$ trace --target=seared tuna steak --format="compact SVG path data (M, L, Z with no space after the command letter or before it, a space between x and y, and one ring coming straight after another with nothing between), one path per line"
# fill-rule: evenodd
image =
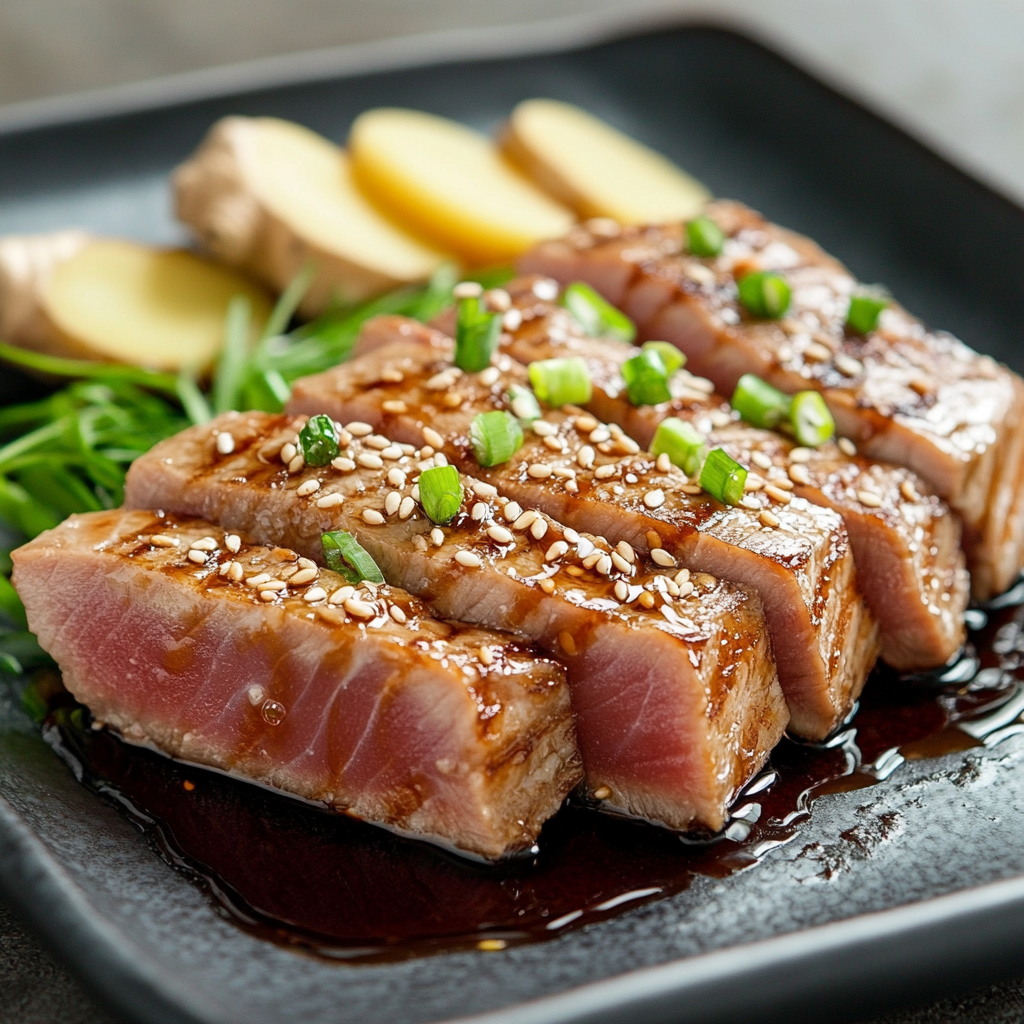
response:
M507 634L439 622L411 595L385 585L355 587L289 549L253 545L204 521L151 512L118 510L75 516L14 552L14 580L41 645L59 662L68 690L124 738L473 855L493 860L533 845L543 824L582 776L563 667Z
M777 227L739 203L716 202L706 210L728 237L721 256L702 259L684 252L681 225L610 230L604 223L599 235L582 227L563 240L542 244L520 261L524 272L550 275L563 283L585 280L637 321L641 337L667 339L688 354L690 369L711 379L722 393L729 395L742 373L754 373L788 393L814 387L823 393L842 435L854 441L863 455L912 469L960 514L964 523L964 543L975 596L984 599L1006 588L1020 572L1024 556L1024 381L989 357L980 355L947 333L930 330L894 303L882 313L876 328L863 335L844 326L850 299L859 287L849 271L807 239ZM792 301L781 319L755 318L739 303L737 281L754 270L782 274L792 289Z
M341 455L321 468L307 467L293 449L306 417L230 413L163 442L133 464L127 480L126 503L204 517L320 560L322 533L341 529L352 533L376 561L387 580L425 598L437 615L504 629L534 639L568 666L580 748L591 796L615 809L677 827L721 828L732 796L760 769L788 722L758 599L752 592L707 576L657 568L627 545L611 547L497 497L494 487L464 476L465 501L451 523L435 527L418 506L418 473L444 459L428 450L398 445L356 422L340 430Z

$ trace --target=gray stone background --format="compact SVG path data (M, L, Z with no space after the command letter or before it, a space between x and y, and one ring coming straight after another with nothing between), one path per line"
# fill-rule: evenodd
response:
M0 0L0 119L29 117L46 109L46 97L115 88L123 84L290 53L444 29L598 15L625 23L659 16L734 24L768 41L811 70L886 115L1010 197L1024 204L1024 3L1019 0L670 0L624 3L611 0L161 0ZM107 1024L112 1020L0 905L0 1024ZM883 1019L890 1024L1017 1024L1024 1019L1024 980L1016 980Z

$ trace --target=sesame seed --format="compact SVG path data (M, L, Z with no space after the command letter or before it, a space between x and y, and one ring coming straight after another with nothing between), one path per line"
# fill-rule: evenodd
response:
M511 410L516 417L520 419L527 419L532 413L532 404L527 396L521 395L512 401L511 406Z
M386 496L385 503L385 513L389 516L393 515L399 510L402 498L401 494L397 491L392 491Z
M301 497L309 496L319 490L320 486L320 481L315 479L311 479L303 482L296 490L297 495Z
M367 436L373 433L373 429L371 425L361 421L355 421L346 424L344 429L348 431L352 436L358 438Z
M587 469L592 468L596 455L595 449L589 445L583 445L576 454L576 460L581 467Z
M283 581L279 579L271 579L258 585L256 589L259 593L268 592L279 592L287 589L287 584Z
M350 472L355 469L356 464L352 459L345 457L338 457L331 461L332 467L341 472Z
M632 485L638 484L639 480L637 475L633 473L627 473L624 478L625 483Z
M660 535L655 530L647 530L645 537L649 549L663 547Z
M265 602L270 602L274 600L277 595L275 591L262 591L258 593L258 597Z
M675 567L676 561L669 552L662 548L653 548L650 553L650 557L656 564L662 567L669 568Z
M425 383L425 387L429 390L436 391L442 391L452 387L462 374L462 371L456 367L448 367L448 368L434 375Z
M355 593L355 588L349 584L334 591L328 599L328 603L334 605L341 604Z
M588 434L599 426L599 422L593 417L589 415L581 415L575 418L574 423L577 430Z
M612 790L606 786L602 786L593 791L593 798L602 801L608 799L612 794Z
M569 550L569 544L563 540L559 540L552 543L545 554L545 561L550 562L554 561L566 554Z
M403 488L406 483L406 475L400 468L394 467L388 471L387 480L390 485L397 488Z
M577 494L579 491L579 487L575 479L567 479L564 484L565 490L573 494Z
M217 549L218 545L217 541L212 536L206 536L193 541L190 545L190 549L209 552Z
M477 298L481 296L483 292L482 285L474 281L464 281L456 284L453 289L452 294L456 300L471 298Z
M613 564L620 572L630 573L632 568L629 562L620 555L618 551L613 551L610 556Z
M592 444L597 445L601 443L609 441L611 437L611 433L607 427L599 424L590 434L589 439Z
M539 541L546 535L548 528L547 522L538 514L537 518L530 524L530 534L534 539Z
M795 489L792 481L786 477L777 477L771 481L771 484L784 491L791 492Z
M428 549L428 545L427 541L421 534L414 537L412 542L414 547L417 551L424 552Z
M688 582L690 579L690 570L687 568L683 568L678 571L673 578L675 583L681 586L684 583Z
M303 557L299 557L297 560L297 565L301 568L318 568L317 563L310 559Z
M855 445L850 439L843 437L838 439L837 444L841 452L849 457L853 457L858 453Z
M599 553L599 556L594 566L597 572L603 575L610 575L613 568L613 561L609 554L605 553Z
M224 538L224 545L227 550L232 553L236 553L240 550L241 540L238 535L228 534Z
M540 463L533 463L528 467L527 472L528 476L534 479L544 479L549 478L552 474L552 468L548 465Z
M594 472L595 479L608 479L615 475L618 467L614 464L609 464L598 467Z
M772 468L773 462L769 456L763 452L759 451L755 451L751 453L750 460L761 469L768 470Z
M190 550L187 554L187 558L197 564L205 564L208 555L205 552L196 550Z
M902 495L907 501L914 502L920 500L920 495L911 479L904 479L900 485L900 491Z
M465 550L460 550L455 555L455 560L462 566L475 568L481 566L481 559L475 553Z
M471 518L475 521L482 521L487 518L489 511L489 506L483 502L476 502L471 509Z
M858 501L862 504L868 507L876 508L882 506L882 498L876 493L866 490L858 490L856 494Z
M357 618L368 619L373 618L376 614L376 610L373 605L353 597L350 597L343 602L343 606L346 612Z
M444 397L443 404L448 408L454 409L460 407L465 399L462 394L458 392L451 392Z
M327 591L323 588L318 586L309 588L304 595L304 600L308 603L312 603L323 600L327 598Z
M539 581L538 585L543 592L550 596L550 595L554 594L556 587L553 579L549 578L544 578Z
M521 311L515 308L511 308L505 312L502 322L503 329L510 332L516 331L522 326L523 318Z
M760 506L760 504L756 498L746 496L739 501L739 506L749 510L757 510Z
M407 410L407 406L405 402L401 400L389 400L382 403L381 407L384 412L392 414L404 414Z
M511 307L511 298L509 294L505 289L499 288L492 288L485 292L482 297L485 303L492 312L505 312Z
M844 375L850 377L856 376L862 372L864 368L862 363L858 360L844 353L839 353L834 358L834 366Z
M499 525L493 525L486 530L489 537L496 542L503 544L514 543L514 536L510 531Z
M440 547L444 544L445 537L444 533L438 526L431 529L429 536L431 541L435 547Z
M232 434L225 432L220 432L216 438L216 447L219 454L224 455L231 454L235 449L235 440Z
M643 498L643 502L646 507L653 510L661 507L665 502L665 495L663 490L659 489L654 489L644 494Z
M758 473L749 472L744 482L744 491L752 493L761 490L765 484L765 480Z
M345 498L339 493L333 492L324 495L317 499L316 503L316 507L322 509L333 508L342 504Z
M534 282L532 286L532 290L535 296L543 301L552 301L558 296L559 288L557 282L549 278L545 278Z
M491 366L486 368L478 374L478 379L481 384L486 387L490 387L497 382L500 376L500 371L496 366Z
M412 513L415 507L415 502L412 497L407 496L402 499L399 508L399 518L403 520L407 519Z
M494 486L478 480L473 480L470 486L474 493L483 498L493 498L497 496L497 490Z
M795 447L789 454L789 460L793 463L806 463L810 461L814 454L812 449L805 447Z
M239 582L243 579L244 571L242 565L236 561L232 561L230 564L227 575L229 579L235 582Z
M363 440L363 444L376 450L381 451L391 445L391 441L382 435L372 434Z
M557 428L554 424L542 419L537 419L532 424L533 430L536 435L542 437L551 436L557 433Z
M310 568L301 568L291 576L289 582L293 585L298 586L306 584L316 580L319 574L318 568L314 567Z
M400 383L404 381L404 373L395 367L386 367L381 371L380 380L389 383Z
M702 494L702 488L697 484L688 484L681 484L679 488L682 493L691 496L696 496Z
M362 513L362 518L364 522L370 525L382 525L385 521L385 517L378 511L374 509L365 509Z
M810 484L810 475L806 465L800 464L795 464L790 466L788 471L790 479L796 484L805 485Z
M509 501L503 506L502 513L507 522L513 523L520 518L523 513L521 506L516 501Z
M643 607L647 609L653 608L656 602L654 595L650 592L645 590L640 592L638 599L638 603Z
M629 592L629 586L622 580L615 582L614 593L618 601L623 602L627 600Z
M759 515L759 521L764 527L774 528L780 526L780 521L777 516L767 509L763 509Z
M494 660L493 655L490 648L486 646L481 646L478 650L478 656L480 661L485 665L490 666Z
M304 455L300 452L294 456L289 463L287 469L289 474L293 475L301 471L305 464Z
M812 341L805 349L803 354L805 359L814 362L826 362L831 360L833 353L828 347L816 341Z
M769 498L782 504L788 504L791 500L791 495L786 491L772 484L767 484L764 489L764 492Z
M357 459L358 464L365 468L379 470L383 468L383 461L379 456L368 453L361 453Z
M658 471L662 473L666 473L670 472L672 465L671 460L667 452L663 452L657 456L655 464Z
M679 598L684 598L690 596L695 590L693 583L688 581L678 585L678 592L675 596Z
M511 525L514 530L525 530L538 518L539 513L534 510L527 510L520 513L514 520ZM510 506L514 504L516 508L520 507L511 501L505 508L506 516Z
M636 559L635 553L633 547L627 542L623 540L616 543L616 550L618 554L630 564L634 564Z
M404 456L401 448L397 445L392 444L380 451L380 454L383 459L391 461L396 461Z
M444 446L444 439L437 431L430 427L424 427L422 432L425 440L436 450Z
M163 534L152 535L150 539L150 545L157 547L178 547L178 540Z
M288 442L283 445L280 451L280 458L283 463L288 464L294 459L298 451L297 447L294 443Z
M564 539L571 544L578 544L580 540L580 536L573 528L564 528L563 533Z
M400 624L404 624L408 621L408 617L403 609L397 605L393 604L389 606L389 613L394 621Z

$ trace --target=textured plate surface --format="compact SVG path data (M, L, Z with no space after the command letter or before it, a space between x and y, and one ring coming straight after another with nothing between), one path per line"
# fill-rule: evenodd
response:
M131 824L77 783L17 709L13 690L0 690L0 887L108 1004L141 1021L264 1022L425 1022L485 1014L496 1022L853 1018L898 997L909 1001L945 986L975 984L1017 968L1024 942L1024 789L1024 738L1016 734L993 748L902 766L887 782L869 790L821 799L797 839L743 874L722 880L703 878L681 894L547 944L487 954L454 954L379 966L334 966L255 940L220 918L200 890L163 863ZM520 99L543 94L580 103L676 159L720 195L733 196L816 238L866 281L883 281L914 311L1021 370L1018 327L1024 319L1024 214L882 122L748 40L726 32L694 28L663 31L561 54L446 64L273 89L0 137L0 234L77 225L163 243L183 238L170 215L165 174L193 149L213 120L226 113L270 114L297 119L340 141L361 109L388 104L421 107L489 130ZM25 393L28 383L9 373L0 379L6 401Z

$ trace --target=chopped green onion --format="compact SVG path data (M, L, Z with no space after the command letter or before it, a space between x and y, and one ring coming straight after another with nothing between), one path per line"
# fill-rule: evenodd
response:
M641 347L642 351L656 351L661 358L670 377L686 364L686 356L676 346L664 341L647 341Z
M631 320L607 301L590 286L582 282L574 282L565 288L561 301L589 336L613 339L632 344L636 334L635 326Z
M807 447L816 447L831 439L835 432L834 420L821 394L816 391L802 391L793 396L790 417L796 439L800 445Z
M298 438L306 464L310 466L325 466L338 456L339 449L337 429L331 417L321 414L310 418L299 432Z
M489 366L501 331L501 314L489 312L479 298L467 298L459 302L456 328L455 365L466 372L479 372Z
M859 334L867 334L876 329L882 311L888 306L888 298L877 294L856 294L851 297L846 319L846 325Z
M421 506L429 519L436 524L444 525L450 522L458 512L463 502L464 494L457 470L451 464L432 468L422 472L418 482Z
M725 236L722 230L714 221L707 217L698 217L686 223L687 245L689 252L698 257L712 257L720 254L725 243Z
M427 322L453 303L452 290L460 278L458 265L449 261L439 265L432 275L421 298L417 301L415 309L410 314L413 318Z
M178 376L177 387L178 397L186 414L194 425L208 422L213 417L206 397L200 390L198 386L195 373L189 370L181 370Z
M742 498L748 470L734 460L722 448L715 448L708 453L700 474L700 486L719 501L729 505L736 505Z
M514 384L510 386L506 397L512 412L522 423L530 424L541 416L541 410L537 399L532 390L524 386Z
M668 417L659 424L650 447L651 453L656 456L664 453L668 455L671 462L689 476L696 476L706 455L706 440L703 434L690 423L674 417Z
M475 456L480 466L491 467L507 462L522 445L524 440L523 432L518 420L508 412L500 410L476 414L470 426L470 442Z
M280 295L261 333L261 340L277 336L283 334L316 276L317 266L314 261L308 261L299 271Z
M779 319L784 315L789 307L791 298L791 290L785 279L776 274L765 272L753 272L742 277L738 284L740 302L755 316L770 319Z
M732 406L746 422L761 428L774 429L790 415L792 399L755 375L746 373L739 380L731 401Z
M588 369L583 359L579 357L571 357L535 361L529 365L529 377L535 393L540 400L555 408L568 404L584 405L590 401L592 393L591 382Z
M291 388L279 371L272 369L267 369L260 371L254 369L243 386L241 398L242 408L274 413L281 412L291 397Z
M344 531L335 531L322 534L322 548L325 562L330 569L339 573L352 585L365 580L375 583L384 583L383 575L373 559L351 534Z
M668 373L660 354L655 349L642 349L639 354L625 361L620 368L625 382L630 401L634 405L656 405L670 400L671 394L668 385Z

